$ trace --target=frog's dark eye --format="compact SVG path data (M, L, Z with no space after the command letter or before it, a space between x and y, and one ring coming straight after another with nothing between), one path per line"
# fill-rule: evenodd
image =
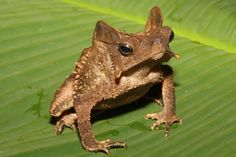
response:
M174 38L174 32L172 30L169 37L169 42L171 42Z
M127 56L133 53L133 49L130 45L126 44L120 44L119 43L118 48L119 51L122 55Z

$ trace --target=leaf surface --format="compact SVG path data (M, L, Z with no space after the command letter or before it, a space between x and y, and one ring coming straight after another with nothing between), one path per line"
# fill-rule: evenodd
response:
M151 132L148 128L152 121L144 120L143 115L160 110L159 106L154 103L141 101L136 107L132 106L107 113L106 118L98 120L93 124L94 133L99 140L108 138L122 140L128 144L128 149L111 149L109 156L127 156L131 157L140 156L154 157L159 156L178 156L182 157L197 156L225 156L230 157L236 155L236 127L235 123L236 103L236 86L236 54L236 4L234 0L221 1L217 0L210 1L204 0L187 0L169 1L159 0L155 1L125 0L121 1L117 0L98 1L92 0L54 0L50 1L2 0L0 7L0 117L0 156L15 156L20 157L35 156L58 156L77 156L105 156L101 153L88 153L82 148L77 134L66 128L61 136L55 136L53 132L54 125L50 123L49 107L56 89L64 79L74 69L74 63L79 57L83 49L90 46L92 34L96 21L103 20L118 29L130 32L143 31L145 22L151 8L156 5L161 8L165 25L171 26L175 33L175 38L171 44L171 48L181 56L181 60L171 60L170 65L174 68L175 72L177 107L177 114L183 118L183 125L175 125L172 129L168 138L163 137L163 129ZM116 116L111 115L121 111L125 112Z

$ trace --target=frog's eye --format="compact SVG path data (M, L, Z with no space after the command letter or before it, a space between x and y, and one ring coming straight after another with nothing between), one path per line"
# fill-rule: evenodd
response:
M174 38L174 32L172 30L169 37L169 42L171 42Z
M119 43L118 48L119 51L122 55L127 56L133 53L133 49L130 45L126 44L120 44Z

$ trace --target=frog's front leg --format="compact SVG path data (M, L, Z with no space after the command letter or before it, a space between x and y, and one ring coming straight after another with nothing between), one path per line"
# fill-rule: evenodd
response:
M75 107L77 115L77 120L78 128L82 144L85 149L92 152L98 152L102 151L103 152L108 153L108 152L110 148L119 147L126 147L126 144L123 142L116 141L112 141L109 139L102 141L97 141L92 131L91 120L91 111L93 107L94 105L95 107L96 102L88 102L92 99L87 99L89 100L85 102L84 101L80 101L80 103L76 104L75 103Z
M147 119L151 119L156 120L152 125L151 128L153 130L157 127L164 123L166 125L165 132L165 136L167 136L170 128L173 123L180 123L182 122L181 119L176 116L175 98L175 94L173 76L172 68L166 65L161 67L163 68L162 69L164 78L162 82L162 91L163 105L163 109L161 112L157 113L153 113L145 115L146 120Z

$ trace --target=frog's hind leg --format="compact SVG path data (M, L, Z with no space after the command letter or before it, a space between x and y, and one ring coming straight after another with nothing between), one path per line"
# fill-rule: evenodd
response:
M56 134L58 135L62 133L65 126L66 126L72 129L72 130L76 130L76 121L77 117L76 113L72 113L65 115L58 121L57 121L55 129Z
M51 105L50 110L50 114L55 117L59 117L63 112L73 107L74 100L73 98L74 88L73 86L74 74L71 74L63 83L57 91L54 97L54 99Z
M161 83L159 83L154 85L149 89L149 91L142 97L145 99L147 99L153 101L157 104L161 106L162 108L164 105L164 104L162 96L161 97L162 93L161 94L162 90L162 88L161 90L162 86Z
M69 111L69 109L73 108L74 99L73 97L74 89L73 85L74 81L74 74L71 74L63 83L59 89L57 91L54 97L54 99L51 105L50 112L51 115L55 117L59 117L60 118L59 121L56 122L56 128L55 126L56 134L61 134L63 130L64 126L66 126L72 128L74 131L76 127L75 124L75 122L77 117L75 113Z
M162 99L159 99L147 96L144 96L143 98L154 101L157 105L158 104L163 107L164 106L163 101Z

